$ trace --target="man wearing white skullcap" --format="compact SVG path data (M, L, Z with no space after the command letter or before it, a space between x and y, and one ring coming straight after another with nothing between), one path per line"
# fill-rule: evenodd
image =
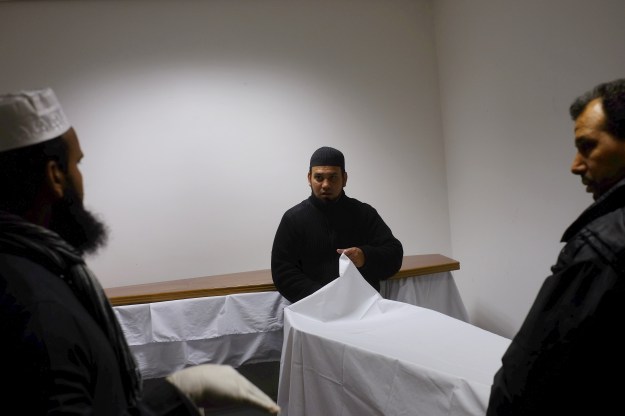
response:
M19 414L198 415L202 407L234 403L250 405L274 413L280 411L275 402L231 367L226 365L204 364L180 370L143 388L141 378L118 322L102 288L85 263L83 255L94 252L106 242L106 226L83 206L83 181L78 165L83 156L78 138L52 90L46 88L0 95L0 335L0 364L5 382L2 389L3 409L19 409Z
M31 145L55 138L68 131L71 127L53 91L49 88L33 91L25 91L0 96L0 126L2 126L2 137L0 137L0 151L8 150Z

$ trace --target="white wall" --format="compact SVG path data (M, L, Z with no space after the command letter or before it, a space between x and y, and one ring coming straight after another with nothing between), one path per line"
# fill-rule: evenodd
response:
M432 11L428 1L398 0L316 0L312 2L277 0L80 1L0 2L0 92L48 85L55 89L79 135L86 158L81 165L85 179L86 205L102 215L112 230L108 247L88 261L106 288L125 285L269 268L272 239L283 211L310 195L306 179L309 157L317 147L328 144L344 151L349 179L346 193L374 205L404 245L405 254L438 253L451 256L443 141L441 131Z
M454 274L473 323L510 338L517 331L561 247L559 241L565 228L593 201L579 180L568 171L574 155L573 124L568 115L568 107L574 98L599 83L624 76L625 2L618 0L601 0L590 2L579 0L437 0L435 9L441 95L448 178L453 256L461 261L461 270Z

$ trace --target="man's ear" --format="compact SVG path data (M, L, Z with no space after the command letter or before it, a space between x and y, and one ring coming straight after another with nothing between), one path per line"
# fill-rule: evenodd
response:
M44 184L46 188L54 197L59 199L63 197L64 193L64 185L66 180L65 175L63 171L59 165L57 161L51 160L46 163L45 177Z
M345 187L347 182L347 178L348 178L347 172L344 171L343 174L343 187Z

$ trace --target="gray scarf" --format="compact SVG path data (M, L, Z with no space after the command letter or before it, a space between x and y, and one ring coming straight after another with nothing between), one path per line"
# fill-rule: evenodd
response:
M130 406L135 406L141 393L141 377L115 314L99 282L86 265L80 252L66 242L57 234L47 229L25 220L18 216L0 210L0 251L24 256L40 264L59 276L68 286L97 323L108 339L116 355L127 400Z

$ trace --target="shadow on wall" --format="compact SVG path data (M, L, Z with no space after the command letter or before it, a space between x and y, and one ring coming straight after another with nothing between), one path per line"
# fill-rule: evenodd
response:
M471 312L472 324L481 328L488 328L489 331L509 339L511 339L518 330L518 328L514 330L512 334L509 333L509 329L515 325L514 320L503 315L501 311L496 311L492 309L489 309L488 305L482 303L476 306Z

